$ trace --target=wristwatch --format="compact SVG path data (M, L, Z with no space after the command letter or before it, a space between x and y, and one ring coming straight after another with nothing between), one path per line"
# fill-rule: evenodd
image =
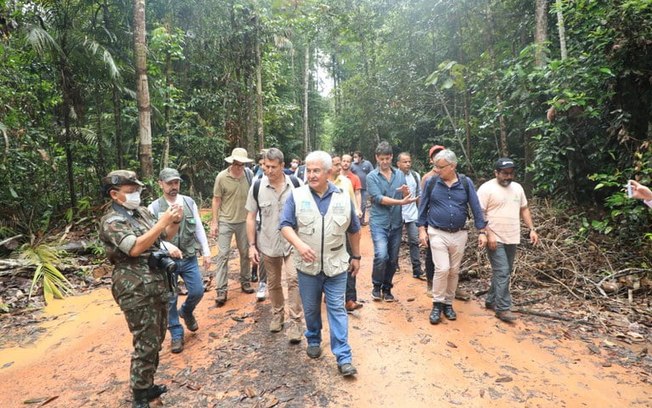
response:
M361 260L361 256L357 256L351 255L350 258L352 260Z

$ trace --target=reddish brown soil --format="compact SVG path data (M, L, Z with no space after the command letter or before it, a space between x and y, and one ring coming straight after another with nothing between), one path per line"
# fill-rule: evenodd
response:
M151 406L190 407L294 407L317 406L348 407L517 406L608 407L652 406L652 397L649 373L636 366L624 366L613 346L586 329L568 328L562 324L523 316L515 325L504 324L483 308L481 299L455 303L459 320L432 326L427 322L431 301L426 295L424 282L413 279L406 263L395 277L397 303L380 303L370 301L370 275L373 252L368 231L365 227L362 242L362 273L358 280L359 298L365 302L365 307L350 315L349 334L358 376L350 381L338 376L334 358L330 352L326 319L322 357L313 361L305 355L305 341L296 346L289 344L283 334L270 334L267 329L270 319L269 302L256 302L254 296L240 293L236 280L236 260L232 261L229 300L224 308L215 308L215 291L207 292L196 313L200 328L197 333L186 334L186 350L177 356L170 353L167 338L162 352L157 381L167 385L171 390ZM0 407L42 406L55 407L130 407L128 373L131 338L123 317L106 287L86 295L55 302L46 308L45 314L55 317L38 327L42 332L37 341L25 345L3 339L0 353Z

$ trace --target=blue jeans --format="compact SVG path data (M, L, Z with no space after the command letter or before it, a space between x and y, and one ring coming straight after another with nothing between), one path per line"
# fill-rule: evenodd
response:
M344 302L347 274L341 273L330 278L323 273L316 275L309 275L297 270L299 289L303 306L306 326L305 337L309 346L321 345L322 320L321 315L322 292L325 296L326 308L330 332L331 351L336 356L338 366L352 361L351 349L348 343L348 318Z
M191 315L202 298L204 294L203 281L199 268L197 256L180 259L175 259L177 270L173 279L175 283L180 275L184 282L188 292L186 299L180 309L182 313ZM169 295L168 308L168 329L173 340L182 339L184 334L184 330L179 320L179 315L177 309L178 294L174 293Z
M372 282L375 288L380 286L384 291L393 287L392 281L398 265L398 258L401 239L401 228L396 228L392 229L379 226L371 225L371 233L374 249L374 255L372 271Z
M511 295L509 289L510 280L517 244L504 244L499 242L495 251L488 250L489 259L492 267L492 276L491 285L486 299L486 303L493 304L496 311L502 311L509 310L512 305Z
M424 272L421 271L420 249L419 246L419 235L418 228L415 221L411 222L405 222L404 225L407 231L409 250L412 267L413 275L420 275Z

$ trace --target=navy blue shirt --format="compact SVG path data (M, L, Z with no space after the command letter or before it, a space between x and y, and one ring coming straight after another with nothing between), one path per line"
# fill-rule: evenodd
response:
M449 187L440 177L434 176L428 179L422 191L422 195L419 207L419 217L417 222L417 226L422 227L432 226L436 228L449 229L460 229L464 227L467 217L467 202L470 206L473 214L475 229L484 229L487 223L484 218L483 212L473 184L469 178L465 177L468 184L468 198L465 188L461 183L458 174L458 180ZM426 192L431 188L431 192L428 197Z
M376 167L367 177L367 191L371 199L372 204L370 215L370 224L375 227L387 228L392 229L401 228L403 224L402 213L402 205L385 205L380 203L383 197L387 197L399 200L403 199L402 191L396 190L406 183L404 173L391 167L392 175L389 181L380 173L380 169Z
M286 226L297 229L296 206L294 199L294 195L290 194L285 203L281 217L279 228L280 229ZM327 190L321 197L311 189L309 189L322 216L324 216L328 210L333 192L341 190L329 181ZM350 225L347 229L347 233L356 233L361 229L360 222L355 212L355 207L351 201Z
M367 183L366 179L368 174L374 169L372 164L367 160L363 159L360 164L352 163L351 166L351 171L359 177L361 182L361 190L367 190Z

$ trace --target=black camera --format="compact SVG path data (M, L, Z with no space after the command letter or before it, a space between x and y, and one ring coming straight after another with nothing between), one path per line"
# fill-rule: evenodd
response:
M153 252L152 252L148 259L148 264L151 269L156 270L160 270L170 275L176 271L177 266L167 250L158 250Z

